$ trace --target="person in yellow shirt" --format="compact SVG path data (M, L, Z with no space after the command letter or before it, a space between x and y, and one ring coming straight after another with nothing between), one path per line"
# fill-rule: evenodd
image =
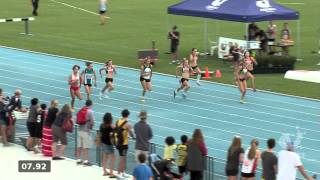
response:
M180 139L181 139L181 144L178 144L177 146L177 150L176 148L178 156L177 163L179 172L181 177L183 177L186 172L187 172L186 169L187 153L187 145L188 137L186 135L182 135Z
M125 109L121 112L122 118L117 121L116 124L115 130L116 132L118 127L119 128L123 129L121 131L117 130L122 133L122 139L118 138L117 142L118 141L122 141L116 145L116 147L119 153L120 158L118 168L118 178L126 178L130 177L125 173L126 162L126 158L128 150L129 138L129 133L131 137L135 137L134 136L132 132L132 127L130 123L128 122L128 118L130 114L129 110Z
M164 150L164 154L163 159L174 159L174 151L175 151L177 146L176 146L174 137L170 136L168 137L166 137L165 142L166 144Z

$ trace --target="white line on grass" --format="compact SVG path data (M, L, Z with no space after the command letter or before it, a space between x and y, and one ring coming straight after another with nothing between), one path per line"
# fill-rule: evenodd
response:
M76 9L86 12L91 14L100 16L100 14L94 12L81 8L75 6L62 2L54 0L49 0L56 3L61 4L65 6L66 6ZM111 19L111 17L105 16L106 18Z

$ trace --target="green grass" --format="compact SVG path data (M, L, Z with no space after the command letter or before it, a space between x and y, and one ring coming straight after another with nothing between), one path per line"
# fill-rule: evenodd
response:
M0 23L0 44L8 46L55 54L103 62L108 58L112 58L115 64L129 67L138 68L137 55L137 50L150 48L152 39L156 41L156 46L160 51L160 61L155 67L155 71L171 74L175 73L175 68L168 64L171 56L164 54L169 48L169 42L166 36L172 25L177 24L181 33L181 41L179 54L181 58L187 56L193 47L197 47L202 51L204 46L203 28L204 20L200 18L167 15L167 7L178 2L177 0L109 0L109 15L113 18L104 26L99 25L99 17L85 12L58 4L48 0L41 0L39 14L35 21L30 23L30 30L35 36L24 36L18 34L23 31L23 23ZM296 63L296 69L319 70L319 66L315 66L320 60L320 55L311 54L311 50L317 50L320 37L319 14L320 0L286 0L285 2L305 2L305 5L287 5L301 12L301 52L303 61ZM289 94L320 99L320 84L302 82L284 79L282 74L272 74L270 75L256 75L256 88ZM245 25L241 23L208 20L208 34L211 40L219 36L238 38L243 37ZM31 15L31 5L25 1L13 0L2 0L0 8L0 18L22 17ZM224 64L219 60L211 57L207 58L203 57L200 61L201 68L208 66L210 70L215 69L221 69L223 77L219 79L213 78L212 81L231 84L233 80L232 73L228 63ZM90 11L97 12L98 0L61 0L61 1ZM290 29L296 34L296 21L290 21ZM282 27L282 21L276 21L279 32ZM259 27L266 27L266 23L259 23ZM290 51L295 54L295 47Z

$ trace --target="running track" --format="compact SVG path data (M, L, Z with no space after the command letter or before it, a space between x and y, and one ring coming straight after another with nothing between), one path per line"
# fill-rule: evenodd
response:
M201 128L204 134L206 143L209 149L209 155L225 159L227 149L234 135L241 135L245 149L247 148L252 138L257 138L260 142L260 149L266 149L265 140L272 137L278 141L283 134L289 134L293 140L297 139L297 133L301 131L302 137L297 150L302 157L302 161L309 173L320 174L320 138L320 101L259 91L254 93L249 90L246 96L245 104L239 104L239 92L236 87L214 83L203 82L201 87L196 86L195 81L191 81L191 87L187 100L178 96L174 101L172 93L179 83L175 77L161 74L154 74L152 81L154 90L148 94L145 104L140 102L141 88L139 80L139 72L134 69L118 67L118 73L114 79L116 90L110 94L110 98L100 101L97 94L104 85L104 79L98 78L98 88L94 89L93 97L95 114L97 121L101 121L104 112L111 112L115 118L119 118L121 109L128 108L131 112L130 119L133 123L137 121L137 113L141 110L147 110L149 116L148 120L152 127L155 135L152 142L163 144L165 136L173 135L179 144L180 135L185 134L190 137L195 128ZM17 88L23 89L24 104L28 107L30 98L38 97L41 102L49 104L50 100L54 98L59 100L60 104L70 103L69 90L67 83L67 78L74 64L80 65L83 70L84 64L81 60L9 48L0 46L0 87L7 92L12 92ZM97 72L101 64L95 64L94 67ZM281 150L281 145L277 143L276 151ZM83 103L78 101L76 107L81 107ZM112 62L117 63L116 57ZM84 89L82 89L83 95L85 97ZM96 129L100 123L96 123Z

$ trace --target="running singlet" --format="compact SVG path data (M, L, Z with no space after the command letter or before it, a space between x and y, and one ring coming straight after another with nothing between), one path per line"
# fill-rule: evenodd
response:
M146 67L144 64L144 69L143 74L149 74L147 76L143 76L144 79L150 79L151 77L151 73L152 71L151 66Z
M249 148L245 151L244 158L242 166L242 173L255 173L257 165L257 160L258 159L254 158L250 160L248 157L249 152L250 148Z
M94 70L92 69L85 69L84 73L84 77L85 83L84 84L88 85L92 85L93 84Z
M79 87L80 83L80 76L78 72L77 75L74 75L72 72L71 77L71 86L74 87Z
M106 66L105 70L108 77L113 75L114 69L111 65L111 67L107 66Z
M106 0L100 0L100 4L99 8L100 6L100 11L106 11L107 9L106 4Z
M182 73L188 73L190 70L189 66L187 67L182 67Z

